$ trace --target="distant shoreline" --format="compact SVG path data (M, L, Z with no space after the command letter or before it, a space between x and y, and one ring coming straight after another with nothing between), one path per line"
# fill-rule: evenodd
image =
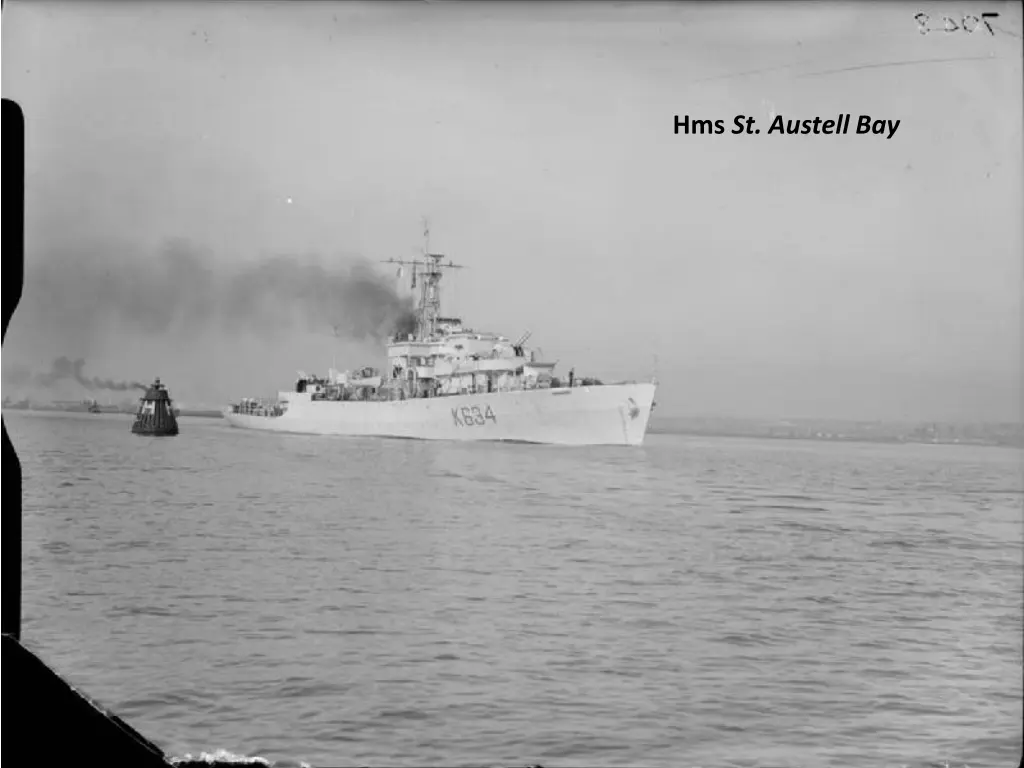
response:
M1024 448L1024 428L1015 424L905 424L874 422L843 422L824 420L807 420L779 422L760 422L754 419L716 419L710 418L667 418L660 422L653 420L648 429L648 434L670 434L712 437L726 437L827 442L886 444L967 445L978 446Z
M177 415L180 416L198 417L205 418L222 418L223 414L217 410L180 410Z
M759 423L753 419L748 420L674 418L653 419L647 434L664 434L703 437L723 437L801 441L885 444L961 445L1016 448L1024 448L1024 430L1016 425L933 425L923 426L874 423L867 426L827 421L802 423ZM27 408L18 404L4 406L4 410L43 413L87 413L87 406L66 408L49 406ZM211 409L182 409L176 413L180 417L219 419L223 417L222 411ZM113 413L134 416L134 410L130 411L101 406L101 413ZM869 431L876 434L864 434Z
M776 440L781 441L806 441L836 443L885 444L902 445L960 445L1017 448L1024 448L1024 442L1018 443L1010 441L985 440L979 439L937 438L931 439L915 438L856 436L828 437L812 435L789 435L758 433L754 431L746 432L718 431L680 428L651 427L647 434L675 435L699 437Z
M41 413L88 413L87 406L66 408L56 407L33 407L29 408L13 405L3 406L3 411L11 411ZM207 409L183 409L175 411L177 417L222 418L222 414L220 410ZM135 416L135 410L122 410L115 408L101 406L96 415L105 414L115 414L129 416Z

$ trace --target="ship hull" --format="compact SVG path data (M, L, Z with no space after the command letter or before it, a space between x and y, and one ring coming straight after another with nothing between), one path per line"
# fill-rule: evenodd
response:
M224 418L235 427L285 433L392 437L428 440L478 441L506 441L566 445L642 445L646 433L656 388L654 383L631 383L572 388L528 390L377 402L311 400L308 395L291 394L286 412L279 416L252 415L225 409Z

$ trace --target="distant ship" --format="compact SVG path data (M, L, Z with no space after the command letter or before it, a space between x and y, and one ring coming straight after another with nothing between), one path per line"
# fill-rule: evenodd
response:
M301 434L396 437L427 440L500 441L570 445L642 445L646 433L657 385L656 380L609 383L577 377L572 369L563 381L553 375L556 363L538 361L536 351L525 347L529 331L514 341L494 333L472 331L458 318L441 315L440 286L443 270L461 267L428 250L421 260L406 261L389 259L386 263L412 267L412 289L421 284L414 332L387 340L389 369L386 374L372 367L339 373L332 368L325 378L300 372L292 391L280 391L275 402L246 398L225 408L224 417L234 427Z

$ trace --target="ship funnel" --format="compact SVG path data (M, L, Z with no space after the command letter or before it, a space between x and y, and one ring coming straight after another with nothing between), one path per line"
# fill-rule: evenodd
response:
M140 400L140 404L131 433L152 436L173 436L178 434L178 428L169 393L158 377Z

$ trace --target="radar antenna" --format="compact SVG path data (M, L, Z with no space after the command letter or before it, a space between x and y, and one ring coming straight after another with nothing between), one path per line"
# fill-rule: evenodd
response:
M441 314L441 299L440 284L444 270L466 268L449 260L447 264L443 262L443 254L429 252L429 222L424 218L424 246L422 259L406 260L390 258L381 262L412 267L411 289L416 290L418 276L420 280L420 297L416 312L417 320L416 338L422 341L436 333L437 321Z

